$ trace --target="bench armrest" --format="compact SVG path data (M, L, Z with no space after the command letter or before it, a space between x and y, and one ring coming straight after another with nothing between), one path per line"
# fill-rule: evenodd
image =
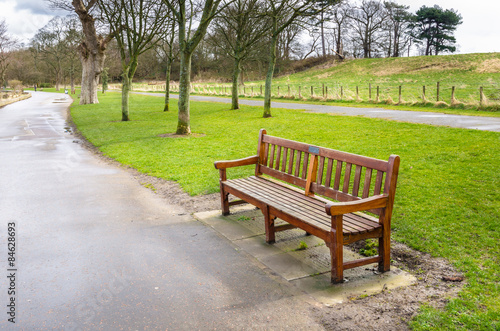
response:
M252 156L244 158L235 160L225 161L218 161L214 162L214 165L216 169L223 169L247 165L257 164L259 157L257 156Z
M363 211L373 209L382 208L386 206L388 201L388 195L377 195L368 198L347 202L338 202L340 203L332 202L328 202L325 207L326 213L331 216L340 215L359 211Z

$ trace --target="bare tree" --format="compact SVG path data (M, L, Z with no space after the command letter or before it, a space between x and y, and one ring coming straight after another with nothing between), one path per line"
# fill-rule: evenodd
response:
M67 63L65 65L66 69L69 74L70 78L71 93L74 94L75 92L75 75L81 66L78 65L79 59L78 48L81 41L83 37L80 29L79 29L77 20L73 18L66 19L67 23L67 27L65 33L65 37L66 47L68 51L66 59Z
M374 47L376 39L376 35L381 29L387 17L387 15L381 2L376 0L363 0L359 6L353 6L351 11L347 14L351 20L351 27L356 36L356 40L361 44L363 51L363 56L366 58L371 58L376 51Z
M386 53L388 57L399 57L409 44L411 39L411 13L408 12L409 6L400 5L391 1L384 1L384 7L387 13L387 17L385 26L386 34Z
M0 89L5 85L5 74L9 66L9 59L12 55L12 51L18 46L18 42L13 37L9 36L7 32L8 31L7 24L3 18L0 22Z
M190 108L189 103L191 75L191 63L192 55L198 45L205 35L208 27L210 23L217 13L220 4L223 0L208 0L204 1L201 17L198 25L196 29L192 29L194 18L194 14L198 9L193 1L179 0L162 0L169 8L178 24L180 55L180 70L179 97L178 106L179 110L178 117L177 134L191 134L190 121Z
M294 59L299 58L303 58L304 49L302 44L299 39L305 29L306 31L310 26L302 25L297 22L291 24L284 28L278 37L276 45L276 62L278 67L277 71L281 70L280 65L286 65Z
M113 36L112 34L101 34L97 32L95 15L98 10L97 4L98 0L44 0L49 2L53 8L57 8L62 9L76 13L82 25L82 29L84 37L79 46L80 59L82 64L82 83L80 99L80 104L93 104L99 102L97 95L100 76L104 67L105 55L106 48Z
M55 78L55 85L56 91L59 91L63 76L63 63L67 57L69 52L69 49L66 38L66 32L68 20L60 17L55 17L36 33L33 39L33 46L40 55L42 61L46 63L53 71Z
M269 51L269 59L265 85L264 111L263 116L264 118L271 117L271 94L272 80L276 63L276 48L279 36L287 27L301 18L307 17L316 14L317 12L314 7L316 1L310 0L303 1L299 0L267 0L266 14L271 21Z
M159 40L158 47L155 48L158 56L164 61L166 65L165 76L165 98L164 111L169 111L170 91L170 83L171 77L172 65L174 61L177 57L179 53L178 45L175 44L175 36L178 32L176 26L176 20L170 18L168 23L166 25L165 36L163 39Z
M313 21L315 25L319 25L320 29L319 33L321 38L321 42L322 56L326 56L327 54L326 42L325 23L331 20L331 8L340 2L340 0L315 0L315 8L320 14L313 16Z
M122 121L129 121L129 94L132 85L132 81L138 65L138 59L139 55L154 47L157 41L163 37L163 33L166 21L168 17L165 6L161 0L108 0L99 2L99 6L119 47L122 67Z
M233 59L232 88L232 102L231 109L239 109L238 87L240 80L242 62L246 60L251 55L253 48L257 43L261 42L266 32L269 27L267 17L263 15L261 8L264 4L262 0L238 0L227 6L218 18L214 19L214 32L209 41Z
M334 26L335 51L337 57L341 60L345 59L344 50L344 42L345 36L348 32L349 18L348 14L350 7L345 3L341 3L333 8L331 15Z

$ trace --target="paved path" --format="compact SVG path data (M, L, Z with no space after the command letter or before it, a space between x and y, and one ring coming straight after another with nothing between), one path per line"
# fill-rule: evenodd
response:
M59 100L61 94L36 92L31 99L0 108L0 303L2 307L0 329L39 330L52 329L75 330L134 330L157 329L161 330L226 329L322 329L311 317L309 307L288 284L272 277L210 228L193 219L178 207L168 206L148 189L144 188L127 172L98 160L82 147L66 129L65 116L69 101ZM15 223L16 236L15 271L7 271L7 223ZM6 307L11 297L15 298L15 325L7 321ZM15 288L15 295L8 295L8 287ZM6 277L15 272L11 283Z
M272 107L276 108L295 109L301 109L314 112L328 113L351 116L362 116L408 122L472 129L500 132L500 117L471 116L447 114L436 112L430 112L391 110L380 108L363 108L336 106L309 104L304 104L272 101ZM222 97L198 96L190 96L191 100L231 103L231 99ZM263 106L263 100L240 99L240 104L255 106ZM162 93L151 93L135 92L141 94L163 97ZM179 96L172 94L173 99Z

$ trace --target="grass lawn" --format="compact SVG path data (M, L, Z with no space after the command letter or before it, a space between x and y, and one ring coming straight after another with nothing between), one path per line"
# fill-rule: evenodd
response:
M312 96L311 87L313 88L314 99L323 98L323 85L327 88L329 102L344 104L357 104L365 107L379 104L386 107L399 109L394 104L399 102L399 89L401 85L402 106L410 110L434 109L441 112L470 114L479 113L491 114L500 111L500 53L482 53L478 54L468 54L370 59L357 59L323 65L293 74L279 74L273 79L272 96L288 96L288 88L297 101L300 92L301 97L309 102ZM246 95L258 95L265 81L252 81L245 84ZM211 85L211 91L221 92L220 86L229 86L230 84L200 82L194 84L196 91ZM478 112L480 89L482 86L484 96L488 102ZM454 86L455 106L447 108L452 102L452 90ZM423 86L425 86L426 103L422 103ZM379 86L379 103L375 103L377 90ZM439 81L439 105L434 104L438 101L437 89ZM355 101L357 88L359 101ZM240 94L244 91L241 87ZM390 104L385 104L388 99Z
M408 104L391 104L370 102L342 101L338 100L334 101L328 100L324 101L320 100L313 100L309 99L305 100L294 100L283 98L278 98L274 97L271 99L275 102L291 103L310 104L314 104L345 107L362 108L374 108L389 109L411 111L417 111L461 115L473 116L492 117L500 117L500 111L489 111L476 108L454 107L449 107L439 108L435 107L433 103L423 104L416 104L412 105ZM260 96L253 96L255 97L241 95L239 100L246 99L259 99L264 100L264 97ZM209 95L213 97L230 98L230 96ZM155 92L154 93L162 94L165 92ZM197 94L193 93L193 95L204 95L202 94Z
M262 108L246 106L236 111L229 110L229 104L191 102L191 130L204 136L181 138L161 138L160 134L175 132L177 122L176 100L171 103L172 111L166 113L162 111L163 98L131 95L131 122L121 122L120 93L99 94L100 103L95 105L73 105L72 117L81 132L106 155L150 175L176 181L191 195L218 192L218 173L212 165L215 160L239 158L256 154L258 129L267 128L268 134L386 160L391 153L401 155L401 167L393 219L393 238L416 249L449 259L467 277L467 284L456 299L451 300L443 312L423 304L421 312L411 323L411 327L417 330L449 329L496 330L500 329L500 171L500 133L440 127L357 117L334 116L325 114L311 114L291 110L273 109L273 118L262 119ZM227 172L230 178L252 174L252 167Z

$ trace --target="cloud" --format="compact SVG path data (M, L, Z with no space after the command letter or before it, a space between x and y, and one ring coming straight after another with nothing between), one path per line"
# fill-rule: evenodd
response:
M31 14L37 15L50 16L64 16L68 14L68 12L62 10L56 9L52 9L48 1L40 0L16 0L14 9L17 11L25 11Z
M48 15L53 16L54 12L50 9L49 4L48 2L39 0L17 0L16 3L15 10L25 10L33 14L40 15Z

